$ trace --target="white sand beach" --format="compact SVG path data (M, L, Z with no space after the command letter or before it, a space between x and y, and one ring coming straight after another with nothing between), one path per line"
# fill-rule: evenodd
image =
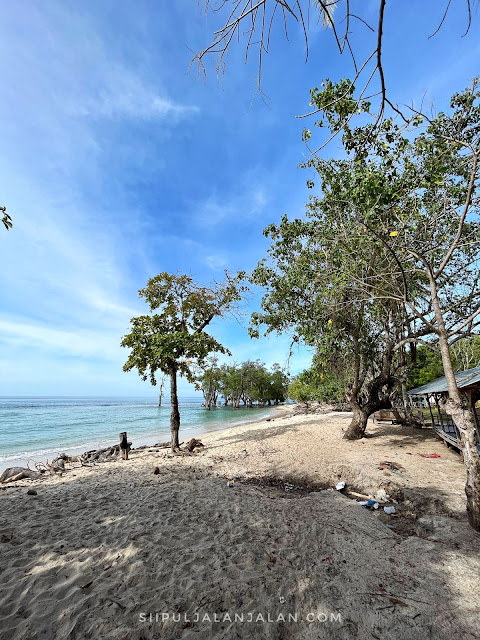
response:
M226 638L416 640L422 638L466 640L480 638L480 538L466 523L463 487L466 474L457 454L444 447L429 431L394 425L369 423L369 437L353 443L340 439L350 414L288 416L289 410L281 407L274 418L202 436L205 449L192 456L172 457L164 450L131 452L130 459L80 468L73 464L63 475L0 485L0 637L11 640L104 639L128 640ZM382 504L395 506L397 513L389 516L380 508L372 512L338 491L322 490L345 480L346 490L378 497ZM438 452L441 458L425 459L418 454ZM392 462L397 469L386 467L381 462Z

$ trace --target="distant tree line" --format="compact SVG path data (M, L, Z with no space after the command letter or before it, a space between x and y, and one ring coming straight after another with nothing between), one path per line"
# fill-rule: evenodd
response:
M249 408L256 404L266 405L277 404L286 401L289 378L279 364L274 364L270 370L258 360L239 363L219 365L217 357L212 356L196 377L196 388L202 391L205 402L205 408L209 410L214 409L222 398L223 405L238 408L242 405Z

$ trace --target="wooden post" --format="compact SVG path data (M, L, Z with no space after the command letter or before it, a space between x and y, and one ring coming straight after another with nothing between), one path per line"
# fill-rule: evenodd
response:
M127 439L127 432L121 432L119 433L120 443L120 450L122 455L122 459L127 460L128 460L129 447Z
M432 422L432 427L434 430L435 426L435 422L434 418L430 401L430 397L427 393L427 402L429 409L430 414Z
M435 401L437 408L439 416L441 427L442 431L446 433L445 431L444 424L443 415L442 417L440 406L438 400L437 394L435 393L434 395Z
M473 414L474 419L479 443L480 443L480 428L478 416L476 412L475 406L474 391L471 389L466 392L468 397L470 408Z

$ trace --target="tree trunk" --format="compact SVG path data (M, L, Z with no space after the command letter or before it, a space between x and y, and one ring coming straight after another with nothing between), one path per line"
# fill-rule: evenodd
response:
M476 447L474 419L470 410L465 409L450 397L446 403L445 408L447 412L452 418L460 433L464 462L467 474L465 489L467 500L467 514L470 525L476 530L480 532L480 456Z
M165 376L162 376L162 379L160 383L159 395L158 402L158 406L161 407L162 405L162 401L163 391L165 380Z
M480 531L480 457L477 450L475 437L476 429L475 419L471 411L462 407L461 397L457 384L451 358L448 342L448 335L438 297L437 286L433 273L429 271L429 275L432 304L437 324L440 350L449 396L445 406L446 411L452 418L460 433L464 460L467 476L465 491L467 499L467 512L469 523L475 530Z
M471 410L463 408L452 364L446 334L439 337L440 347L447 385L449 397L445 405L445 409L452 418L460 433L463 455L467 476L465 488L465 492L467 499L467 514L470 525L476 530L480 532L480 457L477 449L475 436L476 428L474 417Z
M355 440L363 438L366 430L369 415L364 408L362 408L355 398L349 402L353 412L352 420L343 438L350 440Z
M171 404L170 430L171 432L171 450L174 452L179 450L179 439L180 417L178 402L177 383L177 371L174 365L170 370L170 382Z

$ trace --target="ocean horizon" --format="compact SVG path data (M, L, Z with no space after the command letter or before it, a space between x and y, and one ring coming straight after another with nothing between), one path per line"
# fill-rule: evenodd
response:
M170 440L170 404L167 398L162 399L162 407L158 407L158 398L145 396L136 397L94 396L0 396L0 472L11 466L24 466L29 463L51 460L61 452L73 455L119 443L118 433L126 430L133 447ZM179 399L181 417L180 441L208 432L220 430L239 424L255 421L267 416L272 407L238 408L220 406L208 412L202 405L203 397L185 397Z

